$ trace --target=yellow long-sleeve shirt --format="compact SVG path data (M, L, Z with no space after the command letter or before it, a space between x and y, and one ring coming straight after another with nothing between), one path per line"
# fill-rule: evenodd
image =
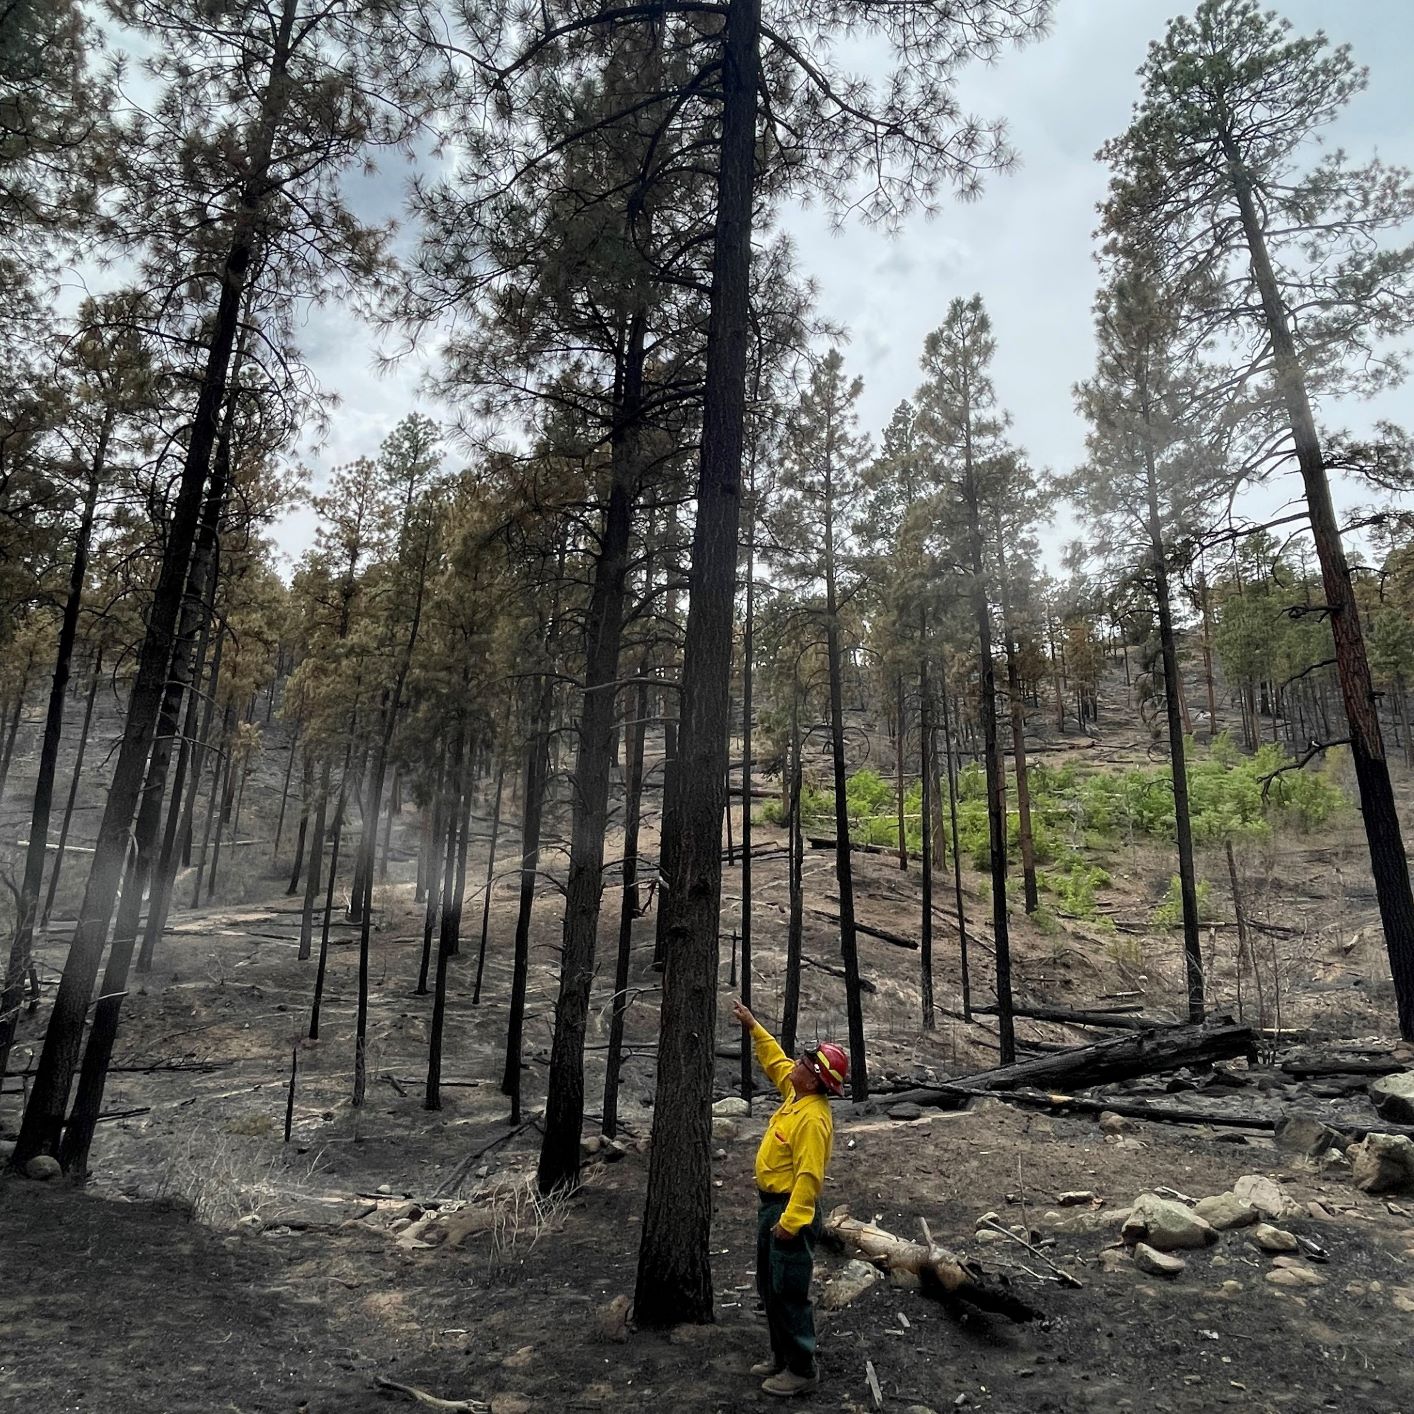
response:
M827 1097L820 1093L797 1095L788 1078L794 1063L759 1021L751 1031L757 1061L784 1099L771 1117L756 1156L755 1173L759 1190L789 1195L787 1206L779 1224L791 1236L812 1222L832 1150L833 1119Z

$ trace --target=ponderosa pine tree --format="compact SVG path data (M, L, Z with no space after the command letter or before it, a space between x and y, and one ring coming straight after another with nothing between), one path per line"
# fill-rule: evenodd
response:
M815 363L783 440L783 459L773 507L779 573L822 610L829 689L830 730L835 827L835 873L840 899L840 947L844 970L849 1033L851 1094L857 1102L868 1097L868 1078L858 960L846 770L842 660L850 647L842 621L849 600L859 587L853 565L852 527L863 507L863 468L869 452L868 439L859 433L856 403L864 388L861 380L846 377L842 356L833 347Z
M986 555L987 532L998 497L1005 492L1012 457L1001 438L1007 422L998 405L989 370L996 343L980 296L951 301L944 324L926 338L921 364L926 378L916 394L917 426L935 482L947 492L936 499L949 559L965 579L978 646L979 707L989 810L989 849L1000 1051L1003 1065L1015 1061L1007 890L1007 829L1004 780L998 738L996 670L992 643L991 573Z
M1166 287L1216 289L1194 317L1198 331L1237 346L1235 388L1264 407L1269 430L1255 463L1265 470L1271 455L1292 455L1299 466L1323 583L1377 895L1404 1037L1414 1039L1414 901L1359 615L1330 488L1326 450L1312 410L1323 398L1369 392L1397 377L1398 363L1376 354L1381 345L1406 335L1414 318L1414 244L1396 244L1414 213L1414 188L1406 172L1374 162L1360 169L1319 144L1319 134L1366 83L1345 46L1332 48L1324 35L1292 38L1288 24L1252 0L1203 0L1194 16L1174 19L1141 68L1144 92L1130 127L1101 151L1114 173L1103 215L1105 229L1127 248L1144 250L1159 266Z
M339 172L380 143L406 143L430 103L431 74L414 39L431 40L422 9L413 3L307 5L306 0L251 0L237 9L131 0L115 6L118 18L150 39L147 61L157 87L151 112L132 112L112 155L113 198L104 208L103 237L112 248L139 248L149 259L146 274L206 298L197 396L115 769L99 830L88 883L12 1163L57 1150L86 1013L123 870L127 840L161 703L247 281L254 264L292 297L328 297L340 272L376 275L387 235L358 224L340 197ZM206 235L201 249L174 247L166 237L181 226Z
M1193 543L1231 482L1221 450L1205 445L1192 421L1192 388L1185 380L1176 343L1178 295L1159 286L1144 265L1121 261L1115 264L1095 306L1098 360L1095 376L1077 388L1077 403L1090 424L1087 462L1065 482L1066 492L1083 511L1092 532L1085 546L1090 558L1105 565L1111 580L1132 575L1150 596L1157 617L1163 672L1162 694L1172 775L1189 1012L1190 1021L1203 1020L1204 989L1184 732L1179 696L1180 670L1174 621L1174 576L1184 565L1180 546Z

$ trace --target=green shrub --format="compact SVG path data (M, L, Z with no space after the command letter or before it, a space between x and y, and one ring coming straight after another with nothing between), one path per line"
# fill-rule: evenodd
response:
M1182 923L1183 915L1180 878L1176 875L1171 878L1169 886L1163 898L1150 915L1156 925L1167 927L1176 926ZM1210 915L1211 886L1207 881L1198 880L1195 889L1199 923L1207 921Z

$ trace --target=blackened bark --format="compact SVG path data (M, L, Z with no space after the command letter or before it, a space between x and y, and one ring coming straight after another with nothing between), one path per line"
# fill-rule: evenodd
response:
M504 786L506 771L506 758L503 751L498 764L486 875L484 879L482 917L477 966L472 999L473 1006L480 1004L489 935L489 916L500 832Z
M996 697L997 692L976 474L968 446L964 490L969 536L972 606L979 644L980 712L982 727L982 752L987 785L989 828L989 864L992 889L992 913L996 952L996 981L1000 1058L1003 1066L1015 1063L1015 1038L1012 1008L1007 890L1007 839L1004 778L1000 761Z
M85 583L98 490L103 479L115 413L110 407L103 415L87 479L72 560L39 759L22 882L16 902L16 914L12 943L0 997L0 1079L4 1075L17 1023L24 981L29 968L34 928L46 858L55 779L64 715L64 707Z
M922 885L920 943L920 985L923 1030L933 1030L936 1025L933 970L933 784L935 776L933 758L931 691L927 658L926 635L922 642L923 653L920 670L920 771L922 787L921 802L921 862ZM902 695L900 691L900 719L902 719ZM899 764L902 776L902 755L900 751Z
M429 1056L424 1108L435 1111L441 1108L440 1087L448 967L453 940L459 930L461 903L454 881L459 850L464 859L471 794L464 776L464 727L459 724L452 749L444 811L447 827L443 891L447 898L447 906L442 909L434 992L434 1001L429 1033Z
M321 775L313 834L309 842L309 854L297 955L298 960L307 960L311 955L315 903L320 891L323 856L327 825L327 812L331 779L331 764L326 758ZM335 818L342 819L343 792L342 775L347 773L348 753L346 748L344 770L341 774L340 805ZM330 871L331 882L336 871L336 864L331 860Z
M791 711L791 746L788 808L789 889L788 928L782 1009L781 1044L788 1055L794 1055L799 1009L801 960L803 948L803 870L804 842L801 813L803 768L801 759L802 743L799 718L800 688L797 680L792 686Z
M746 583L743 636L742 773L742 881L741 904L741 974L740 995L744 1005L750 1008L752 993L752 752L754 616L755 508L754 499L748 509ZM751 1049L743 1043L740 1070L740 1095L750 1106L753 1087Z
M947 686L944 680L939 694L941 698L953 865L955 902L958 920L961 1005L963 1020L968 1022L972 1020L966 908L963 889L957 805L957 766L954 751Z
M48 925L59 883L87 747L94 706L102 674L102 649L96 653L86 700L83 720L80 730L74 767L48 887L39 926L42 930Z
M427 995L432 953L432 942L439 918L443 889L445 844L449 807L447 799L448 784L446 777L447 763L445 755L439 762L428 833L423 853L427 856L423 927L423 940L416 995Z
M1185 734L1176 686L1179 672L1176 641L1173 628L1169 571L1158 502L1157 477L1152 446L1146 441L1144 452L1148 506L1148 524L1165 682L1165 707L1170 752L1176 826L1176 839L1182 908L1189 1020L1200 1023L1204 1014L1204 989L1186 761Z
M302 776L301 808L293 866L287 895L294 895L298 890L305 854L312 789L313 761L310 752L307 747L303 755Z
M327 973L327 964L342 833L346 815L348 773L351 750L346 748L330 841L330 854L321 923L321 935L312 1000L308 1039L318 1041L323 996ZM314 845L322 860L323 842L322 835ZM321 814L327 804L327 790L321 795ZM314 860L312 856L310 868L314 868Z
M507 1044L501 1091L511 1099L511 1123L519 1123L521 1100L521 1059L528 971L529 934L538 870L545 776L548 765L547 725L552 703L553 686L547 675L538 686L529 737L526 743L522 808L522 846L520 895L513 949L512 985L507 1027Z
M678 843L664 855L670 866L660 907L667 913L655 1124L634 1302L639 1324L661 1327L713 1321L714 1309L709 1249L712 1202L710 1106L714 1065L721 858L733 604L740 519L757 102L760 67L760 0L728 0L721 73L723 99L714 254L704 383L703 430L682 687L678 769L664 834Z
M602 1134L611 1138L617 1134L617 1109L632 942L632 926L638 915L637 874L646 727L649 699L647 678L649 667L646 659L640 667L632 722L628 724L623 882L616 956L615 979L603 1101Z
M1025 715L1012 614L1005 550L1005 537L1000 514L997 520L998 565L1002 599L1004 642L1019 826L1019 842L1023 868L1024 908L1028 914L1035 913L1039 906L1034 840L1031 818L1029 782L1025 744Z
M271 861L273 865L277 863L287 809L289 790L300 733L301 721L298 718L292 726L286 768L282 784L280 804L277 819L276 833L272 849Z
M1396 997L1401 1037L1414 1040L1414 896L1377 710L1360 619L1334 509L1324 459L1286 309L1270 261L1250 179L1231 134L1222 137L1274 357L1276 378L1290 421L1324 587L1373 876Z

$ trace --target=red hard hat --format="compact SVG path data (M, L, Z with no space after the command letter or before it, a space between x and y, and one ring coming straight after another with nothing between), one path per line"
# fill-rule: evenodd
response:
M808 1055L814 1064L815 1073L828 1090L837 1096L842 1094L849 1067L848 1057L842 1048L832 1043L822 1043Z

